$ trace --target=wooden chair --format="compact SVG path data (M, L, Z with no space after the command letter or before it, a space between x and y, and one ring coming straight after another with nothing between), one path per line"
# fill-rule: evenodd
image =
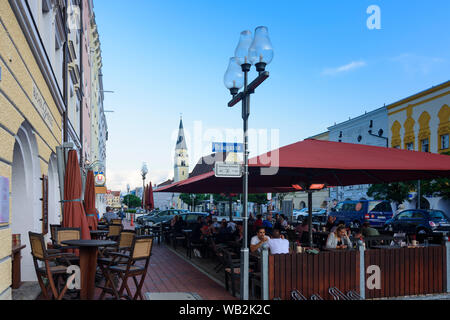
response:
M193 242L191 238L191 233L187 233L185 238L186 242L186 250L187 248L186 254L187 258L191 259L192 257L192 252L196 249L200 251L203 256L204 254L204 250L205 244L202 242ZM182 239L181 236L180 239Z
M81 229L77 228L57 228L56 231L56 248L63 249L72 249L77 248L79 247L74 247L62 244L63 241L74 240L80 240L81 238Z
M106 293L113 295L117 299L123 298L136 300L139 298L144 301L144 299L141 292L145 279L149 264L153 243L153 236L140 236L134 238L131 249L130 254L116 253L112 252L111 255L120 257L126 260L126 264L120 264L108 267L105 273L107 279L106 284L101 293L100 299L103 299ZM112 274L117 274L121 280L121 285L118 291L112 279ZM133 297L128 284L128 278L132 278L136 286L136 291ZM144 266L136 264L141 261L144 261ZM137 276L141 276L140 281L137 280ZM127 295L123 295L125 290L127 291Z
M240 277L240 262L232 259L232 255L230 251L226 250L223 250L225 265L225 282L226 290L229 291L229 279L231 282L231 289L233 297L237 296L236 295L236 292L235 283ZM253 271L254 270L250 269L249 270L249 274L250 278Z
M68 290L68 285L75 279L75 274L68 276L67 271L68 266L57 264L58 259L64 259L69 255L61 252L54 254L50 254L46 248L43 235L37 233L29 232L29 238L31 246L33 260L38 281L44 298L48 300L52 299L61 300ZM68 278L67 281L62 290L58 290L60 280L64 280L64 278ZM44 278L48 280L50 290L44 283ZM38 266L40 262L44 265L42 267ZM69 261L66 262L70 265Z
M50 224L50 231L52 244L55 245L56 243L56 230L59 228L61 228L61 225L54 224Z
M77 228L55 228L56 236L54 248L60 252L67 253L66 258L72 264L79 264L79 257L72 252L67 252L67 250L78 249L78 247L72 246L62 244L63 241L74 240L81 240L81 229Z
M111 266L123 263L127 263L128 260L124 260L122 257L113 255L110 253L125 253L130 252L133 244L133 241L136 235L136 232L132 230L125 230L121 232L118 244L116 247L111 247L103 248L103 250L100 250L100 254L97 260L97 264L99 268L101 273L96 275L99 277L99 281L101 281L101 277L103 276L105 280L105 286L108 286L108 279L106 274L107 270L106 269Z
M122 219L111 219L111 220L110 224L115 225L122 225Z
M113 224L108 226L109 230L108 228L109 231L107 235L108 240L117 241L120 236L121 233L123 228L122 224L118 225Z

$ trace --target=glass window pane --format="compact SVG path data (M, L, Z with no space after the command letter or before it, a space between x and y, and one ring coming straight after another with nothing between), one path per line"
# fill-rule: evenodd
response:
M441 138L441 149L448 149L449 147L449 134L445 134L447 135L442 135Z
M430 214L430 218L433 220L442 220L446 219L446 218L443 212L441 211L432 211L428 214Z

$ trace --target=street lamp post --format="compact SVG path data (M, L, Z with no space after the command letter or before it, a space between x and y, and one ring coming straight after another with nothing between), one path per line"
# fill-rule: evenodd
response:
M143 188L142 199L144 199L145 185L145 179L148 172L147 164L144 162L141 169L141 173L143 181ZM142 201L142 208L145 212L145 205Z
M128 197L127 202L128 210L130 210L129 204L130 198L130 186L131 185L127 184L127 193Z
M268 28L263 26L256 28L254 38L249 30L241 32L240 40L235 52L235 56L230 59L228 69L225 74L224 79L225 86L229 89L233 99L227 104L231 108L242 100L242 111L244 142L244 161L243 184L243 214L244 232L243 245L241 251L241 281L240 294L241 300L249 300L249 259L248 236L248 158L249 154L248 147L248 121L250 113L250 95L253 94L256 88L269 77L269 72L265 71L265 67L273 60L273 48L268 33ZM254 81L248 84L248 74L254 64L259 75ZM240 94L238 90L245 88Z

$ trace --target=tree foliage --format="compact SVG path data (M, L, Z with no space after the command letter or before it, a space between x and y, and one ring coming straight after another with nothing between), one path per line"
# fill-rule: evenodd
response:
M140 207L141 205L141 198L138 197L132 194L130 194L125 196L124 197L122 203L130 208Z
M180 199L186 204L190 206L194 203L194 207L195 206L202 204L203 202L204 201L209 199L209 196L204 194L190 194L182 193L184 194L180 194Z
M398 183L380 184L376 184L371 186L366 194L370 197L372 197L376 200L387 200L399 204L408 199L408 195L410 191L411 187L411 183L396 182Z

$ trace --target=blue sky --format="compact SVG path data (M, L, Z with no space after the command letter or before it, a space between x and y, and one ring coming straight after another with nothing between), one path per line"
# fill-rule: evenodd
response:
M233 56L241 31L264 25L268 27L275 54L273 62L267 68L271 76L251 98L250 128L279 133L279 145L286 145L325 131L330 126L383 106L450 79L450 19L450 0L420 1L393 0L315 1L215 0L203 1L95 0L95 12L102 48L104 82L105 90L114 90L115 94L106 94L105 108L116 112L107 114L109 137L107 148L107 175L109 188L125 190L127 182L133 187L142 185L139 171L143 161L148 162L150 181L157 183L172 177L175 139L181 113L187 137L191 170L201 155L211 151L210 140L226 129L242 130L241 107L226 108L230 97L222 82L229 58ZM379 5L381 12L381 30L368 30L366 22L370 15L365 12L370 5ZM250 139L250 149L253 156L268 150L272 146ZM194 135L194 127L201 125L201 135ZM252 71L251 78L257 73Z

